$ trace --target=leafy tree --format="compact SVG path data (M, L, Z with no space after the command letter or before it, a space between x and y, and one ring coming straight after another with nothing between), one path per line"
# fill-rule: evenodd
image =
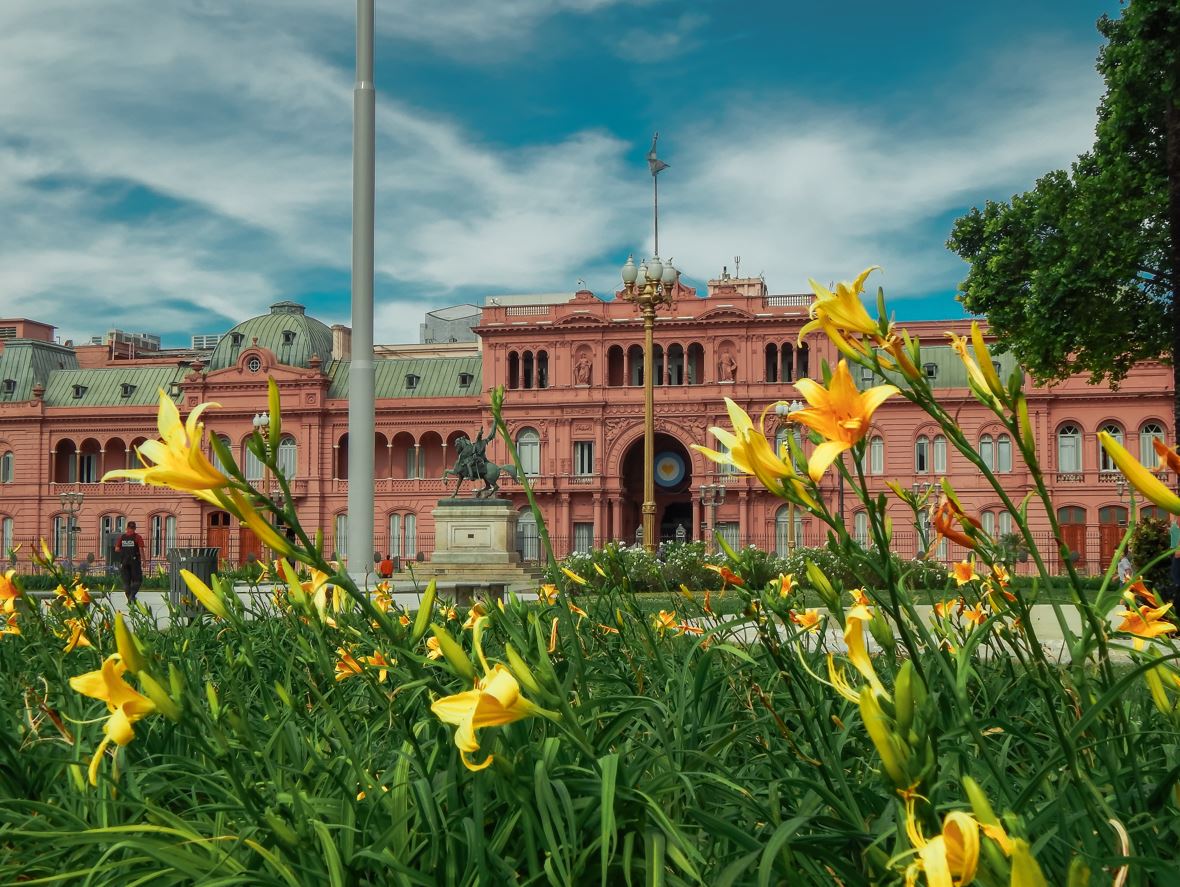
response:
M1180 275L1180 4L1173 0L1129 0L1118 19L1102 16L1097 27L1107 41L1096 64L1107 85L1099 107L1095 145L1067 170L1053 170L1039 179L1034 188L1007 203L990 201L956 220L947 245L971 265L960 296L968 311L986 315L991 329L1040 382L1059 380L1077 372L1089 372L1093 381L1119 382L1136 361L1180 354L1180 301L1175 294ZM1173 361L1174 376L1180 384L1180 361ZM1180 402L1177 398L1174 420L1180 429Z
M1127 553L1136 570L1140 571L1150 588L1157 591L1165 601L1171 599L1173 594L1170 576L1170 558L1162 557L1170 550L1168 522L1157 518L1144 517L1137 522L1128 543Z

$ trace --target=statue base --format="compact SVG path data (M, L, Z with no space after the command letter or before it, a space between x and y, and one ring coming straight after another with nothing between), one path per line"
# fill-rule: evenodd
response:
M521 560L516 544L516 512L512 502L505 499L453 499L441 499L432 513L435 525L435 546L430 563L436 567L499 567L519 564Z

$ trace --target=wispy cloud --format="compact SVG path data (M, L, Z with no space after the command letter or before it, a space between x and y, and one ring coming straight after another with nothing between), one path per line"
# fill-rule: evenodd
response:
M292 293L278 282L298 279L300 270L349 269L352 70L337 57L351 53L351 6L330 0L278 0L233 8L199 0L174 5L118 0L95 6L59 0L12 0L0 6L0 143L0 315L29 315L60 324L62 335L77 338L116 326L172 334L216 331ZM952 285L960 274L931 221L989 194L1006 195L1087 147L1098 90L1077 88L1087 66L1074 52L1042 52L1021 72L1006 62L953 103L917 110L904 121L857 109L808 105L787 91L716 119L699 119L665 130L661 143L674 167L661 178L661 239L690 277L711 277L738 252L749 272L764 271L776 290L800 289L808 276L844 277L869 260L886 264L893 292L924 292ZM490 144L454 117L427 111L378 92L378 340L412 341L423 311L479 292L571 289L578 278L607 293L628 250L650 245L649 191L641 163L646 146L593 126L518 148ZM554 13L595 13L611 0L422 3L382 5L381 28L397 39L437 44L442 33L491 44L510 32L522 35ZM319 313L327 322L348 322L346 298ZM690 15L674 33L691 42L696 25Z

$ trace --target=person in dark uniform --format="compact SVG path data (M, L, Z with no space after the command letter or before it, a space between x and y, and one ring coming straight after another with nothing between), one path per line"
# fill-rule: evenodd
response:
M124 533L116 541L116 551L119 562L122 582L129 603L134 603L143 580L144 540L136 531L136 522L129 522Z

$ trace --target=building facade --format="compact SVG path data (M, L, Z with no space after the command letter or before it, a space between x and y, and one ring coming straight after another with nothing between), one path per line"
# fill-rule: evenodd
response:
M165 489L122 482L98 483L105 471L134 466L134 447L153 436L160 389L185 412L205 400L221 405L205 414L207 430L223 439L250 479L277 492L277 485L244 445L267 412L267 376L277 380L283 405L281 464L302 523L324 529L328 550L346 556L348 468L348 330L328 327L289 301L222 334L211 350L86 353L53 342L53 326L33 321L0 319L0 546L26 566L32 544L43 537L63 557L104 563L111 539L134 519L158 563L173 546L216 545L231 564L263 553L253 533L210 505ZM581 291L563 300L492 299L479 313L476 343L376 348L375 525L373 551L405 558L429 557L433 544L432 508L456 486L441 475L455 461L455 440L491 428L488 390L506 386L505 416L559 555L616 540L633 542L640 524L643 483L643 328L634 305ZM770 402L797 399L792 383L839 357L822 334L796 341L813 297L769 293L762 279L721 276L702 295L682 284L656 322L654 362L657 527L661 538L705 538L715 530L729 541L785 552L792 544L823 544L824 529L767 494L754 479L728 473L689 447L710 441L709 426L727 426L726 396L755 416ZM1050 388L1027 387L1037 447L1067 544L1082 570L1104 569L1129 518L1129 495L1096 441L1103 428L1152 463L1151 439L1166 436L1172 396L1170 368L1144 362L1115 391L1074 379ZM864 469L874 492L891 480L920 492L946 476L989 532L1009 532L1011 521L977 470L911 404L896 396L876 412ZM942 401L1017 502L1033 489L1033 479L1003 431L970 395L962 365L946 344L945 331L966 332L960 321L907 324L923 341L923 369ZM868 535L865 516L856 497L829 472L822 492L855 534ZM525 558L538 557L537 534L520 485L507 480L503 489L520 510L518 535ZM901 554L917 554L923 538L910 513L895 501L895 545ZM1032 510L1038 546L1052 563L1058 558L1044 513ZM61 493L84 494L77 513L66 512ZM487 451L493 461L507 462L504 446L496 440ZM1013 370L1011 356L997 357L1002 376ZM944 546L937 554L950 560L963 553Z

